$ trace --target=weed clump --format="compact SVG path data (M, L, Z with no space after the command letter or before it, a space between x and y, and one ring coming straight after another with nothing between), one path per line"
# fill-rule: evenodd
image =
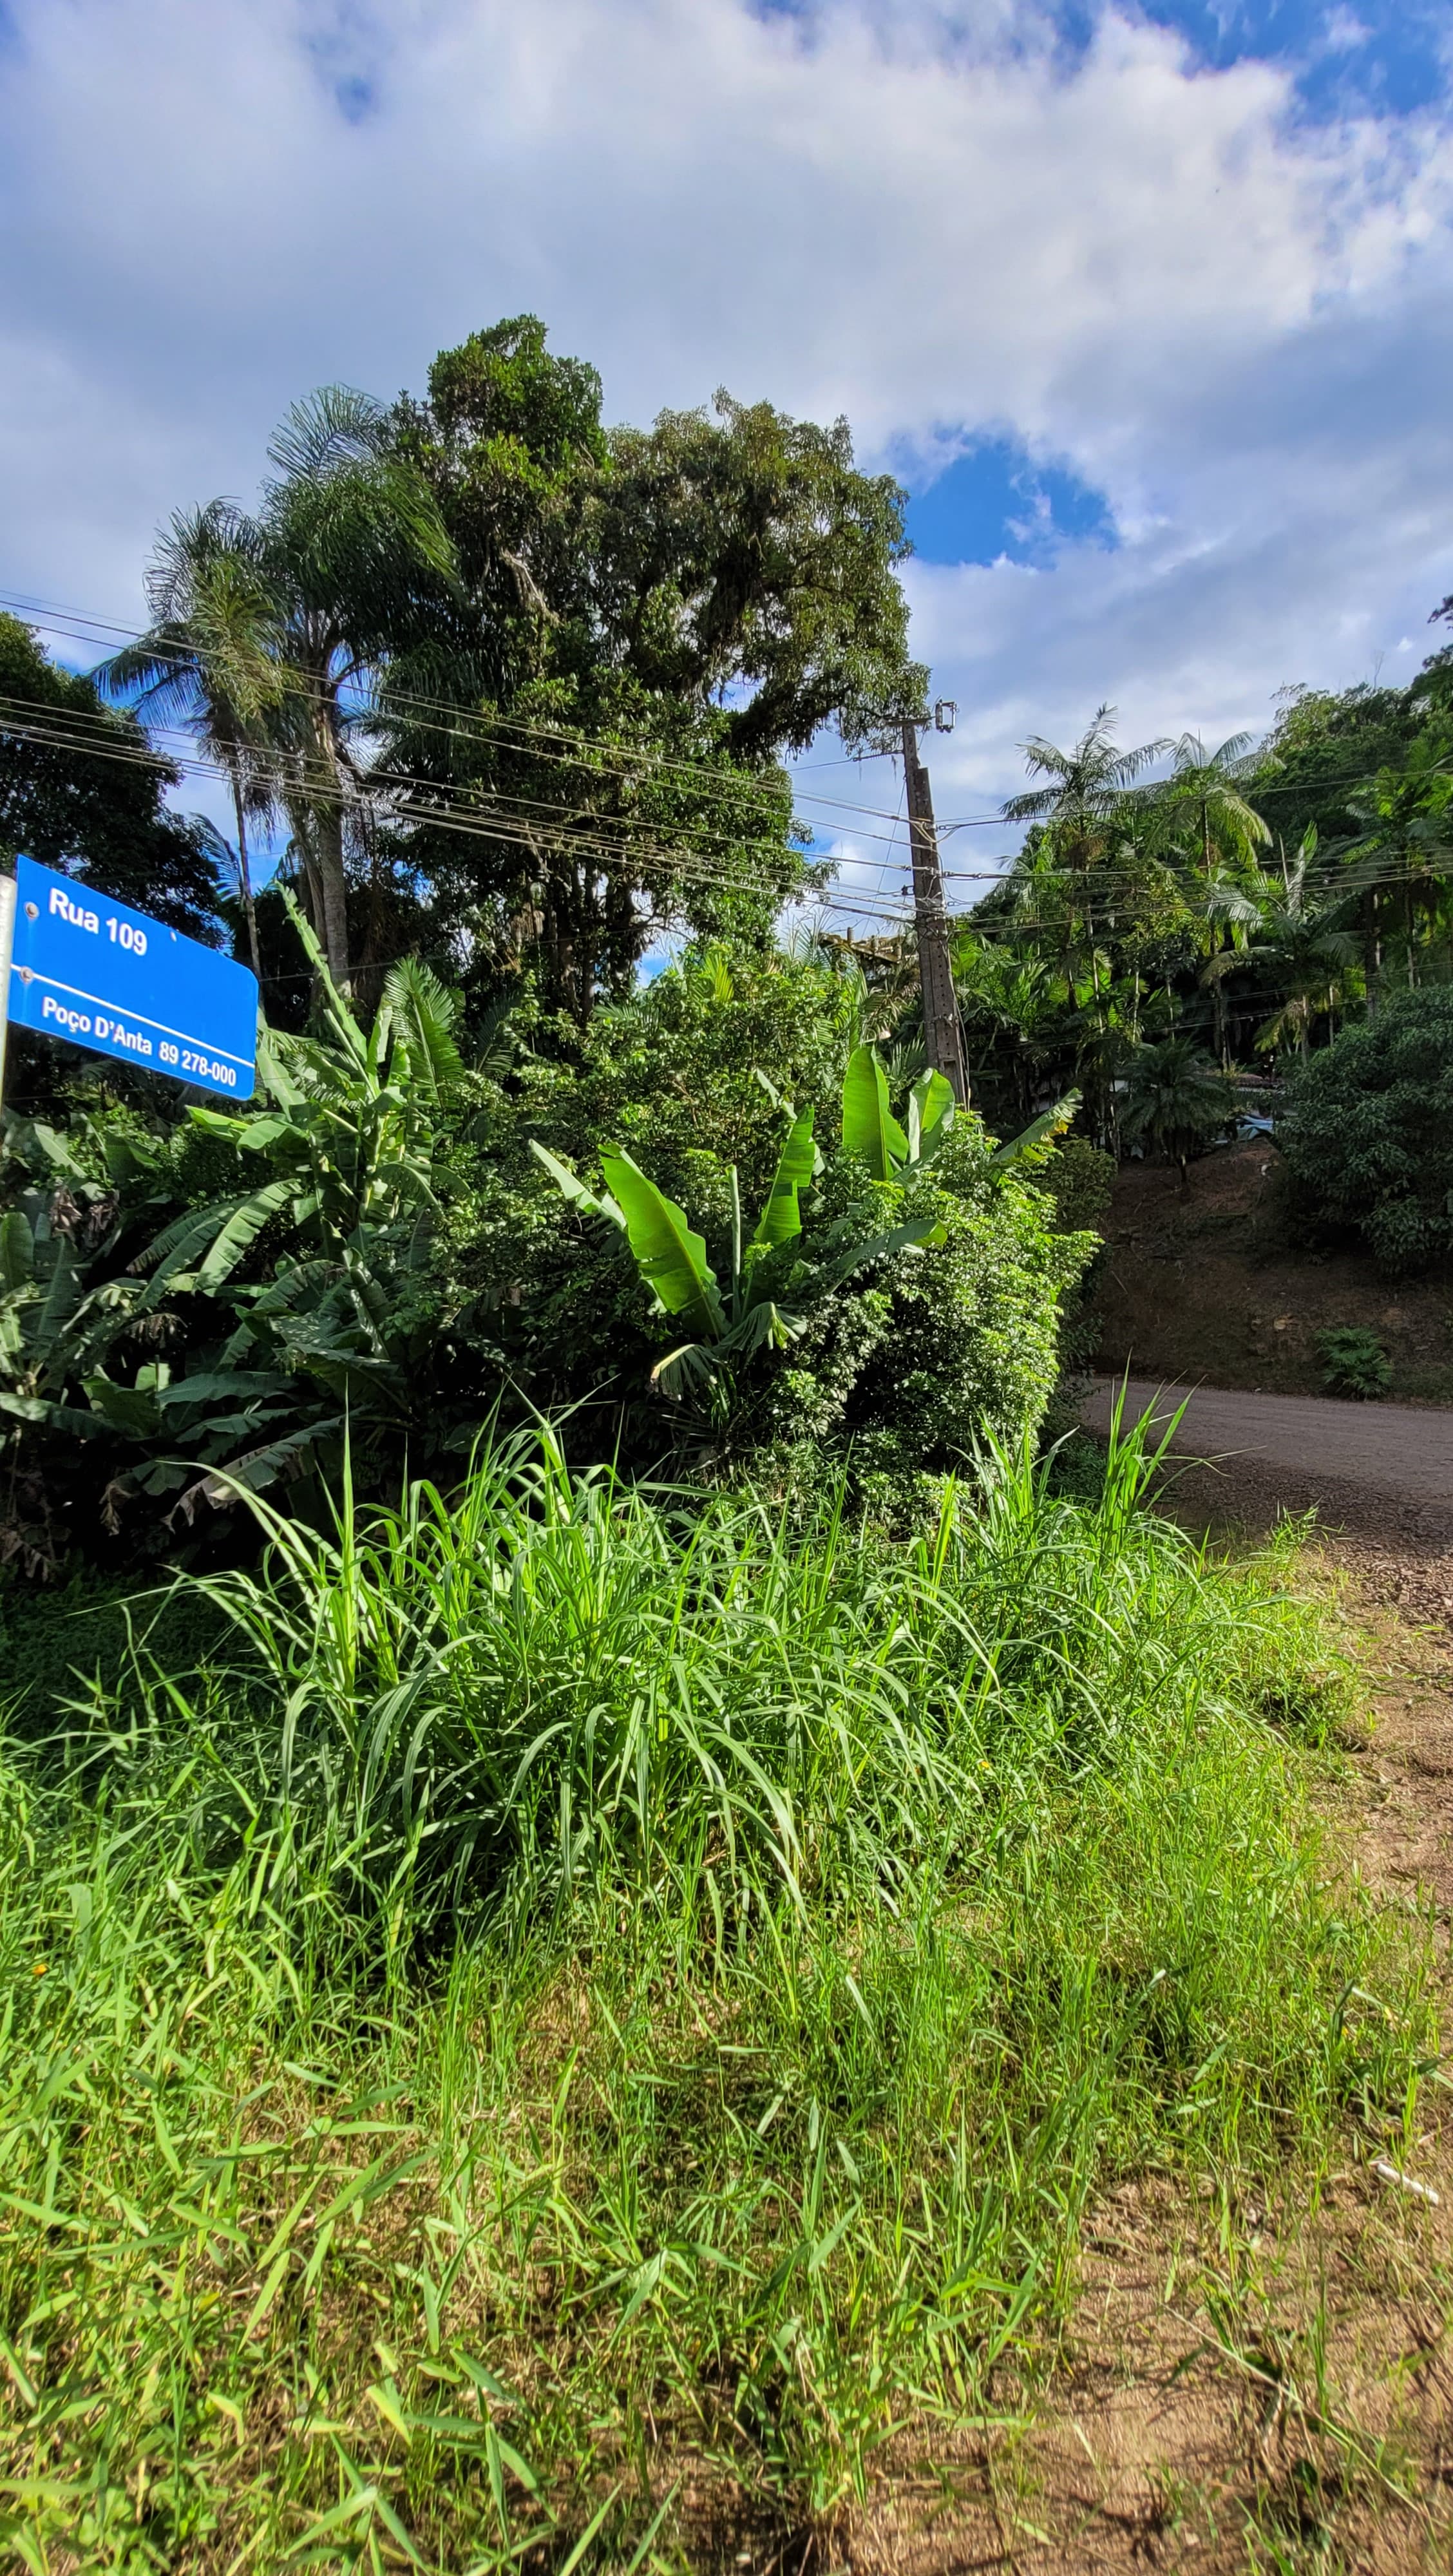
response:
M1330 1394L1370 1401L1386 1394L1392 1382L1392 1368L1386 1349L1376 1335L1365 1327L1337 1326L1318 1334L1318 1349L1324 1365L1324 1384Z

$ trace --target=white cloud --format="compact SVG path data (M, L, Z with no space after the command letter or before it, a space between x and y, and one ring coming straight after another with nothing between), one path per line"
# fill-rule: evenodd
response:
M1107 13L1084 60L1067 65L1033 19L985 5L952 35L932 9L827 7L811 22L756 15L728 0L382 0L374 12L304 0L8 0L12 39L0 56L0 500L4 585L130 617L152 528L175 502L254 488L267 430L296 393L338 376L386 393L420 380L434 350L507 311L538 309L559 346L596 359L615 418L702 399L719 382L815 415L847 411L865 454L998 427L1062 456L1109 494L1124 540L1118 553L1073 549L1053 571L911 569L918 644L963 711L938 800L1003 793L1024 732L1076 730L1102 695L1120 701L1132 732L1264 722L1277 683L1357 676L1453 586L1453 452L1445 326L1453 149L1436 122L1297 128L1284 75L1258 63L1209 74L1166 32Z

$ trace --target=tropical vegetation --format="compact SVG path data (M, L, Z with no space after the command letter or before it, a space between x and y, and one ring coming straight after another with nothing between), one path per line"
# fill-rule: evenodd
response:
M80 677L0 619L0 858L24 849L253 962L262 994L256 1098L223 1105L22 1036L11 1047L0 1204L0 2549L25 2568L613 2568L806 2563L890 2458L1022 2424L1072 2315L1082 2235L1102 2194L1152 2170L1168 2194L1212 2194L1231 2261L1242 2207L1285 2186L1311 2207L1334 2159L1406 2156L1439 2066L1431 1924L1342 1872L1315 1815L1352 1686L1294 1578L1296 1534L1232 1563L1161 1516L1165 1446L1117 1421L1103 1453L1070 1428L1090 1335L1081 1301L1118 1158L1191 1159L1272 1108L1303 1219L1407 1264L1451 1249L1453 663L1436 654L1409 688L1289 693L1266 741L1119 743L1108 707L1069 748L1031 740L1018 854L951 926L972 1096L929 1067L905 942L801 926L826 880L786 765L826 728L866 760L927 708L899 584L904 494L856 465L848 432L735 401L609 429L596 374L521 316L439 355L419 400L325 389L288 414L255 507L206 499L177 511L149 567L149 628ZM1355 1329L1327 1339L1329 1382L1376 1394L1387 1355ZM179 818L171 801L200 768L228 826Z

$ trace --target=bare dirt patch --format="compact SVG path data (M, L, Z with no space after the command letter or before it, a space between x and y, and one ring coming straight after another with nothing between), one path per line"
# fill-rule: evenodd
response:
M1128 1164L1118 1173L1091 1305L1101 1327L1099 1365L1108 1371L1284 1394L1315 1394L1324 1391L1316 1335L1335 1325L1357 1325L1377 1333L1393 1362L1392 1396L1420 1403L1453 1403L1453 1273L1446 1268L1413 1281L1391 1282L1367 1256L1354 1250L1311 1248L1298 1239L1289 1216L1281 1161L1273 1146L1257 1140L1210 1154L1190 1167L1184 1192L1173 1169L1150 1163Z

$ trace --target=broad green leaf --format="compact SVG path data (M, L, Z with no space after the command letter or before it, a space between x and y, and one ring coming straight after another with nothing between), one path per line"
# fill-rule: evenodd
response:
M777 1248L802 1232L798 1192L812 1180L815 1164L813 1133L814 1112L810 1109L795 1119L781 1153L771 1186L752 1239L752 1248Z
M698 1331L717 1339L725 1328L715 1275L707 1261L705 1240L691 1230L683 1211L665 1196L624 1150L602 1154L602 1168L608 1185L623 1213L628 1237L639 1268L667 1313L685 1315Z
M12 1292L31 1286L34 1278L34 1237L30 1223L21 1209L11 1209L0 1225L0 1287Z
M281 890L285 907L313 971L317 989L323 1001L324 1011L334 1042L361 1073L367 1059L367 1044L350 1007L335 985L315 933L290 887L283 886Z
M292 1390L293 1380L287 1375L274 1371L223 1369L186 1377L160 1391L158 1401L164 1409L182 1408L224 1400L247 1406L261 1396L286 1394Z
M691 1342L677 1346L657 1361L650 1372L650 1382L672 1396L679 1396L686 1385L701 1386L709 1383L716 1372L716 1354L712 1348L699 1342Z
M148 1438L156 1435L161 1428L157 1396L151 1388L128 1387L111 1380L102 1370L84 1379L84 1389L94 1409L110 1427L134 1438Z
M72 1244L67 1237L53 1238L55 1255L41 1304L30 1325L28 1337L37 1353L52 1353L84 1295L84 1278Z
M43 1424L54 1430L68 1430L84 1436L94 1436L103 1427L98 1419L76 1407L40 1398L21 1396L0 1389L0 1413L30 1424Z
M891 1113L886 1076L872 1048L862 1045L851 1054L844 1078L842 1105L842 1142L847 1151L865 1161L874 1179L885 1183L908 1158L908 1143L903 1131Z
M808 1316L787 1311L771 1300L764 1300L747 1311L731 1331L722 1347L724 1352L749 1358L765 1345L783 1350L806 1329Z
M1023 1130L1019 1135L997 1149L989 1159L991 1167L1004 1168L1010 1166L1031 1149L1053 1135L1060 1134L1069 1127L1080 1105L1082 1095L1076 1090L1066 1095Z
M293 1182L285 1179L272 1182L232 1209L213 1241L195 1275L195 1286L203 1291L218 1287L228 1278L266 1225L289 1205L293 1196Z
M957 1104L951 1084L941 1072L930 1070L918 1077L911 1089L908 1110L908 1160L915 1163L927 1161L943 1142L952 1124Z
M404 958L391 969L384 986L384 1005L408 1054L411 1082L425 1092L431 1105L438 1105L462 1078L464 1066L454 1034L460 1008L459 998L418 958Z
M86 1178L67 1135L38 1120L30 1123L29 1134L45 1155L52 1168L66 1177L80 1180Z
M567 1201L587 1212L606 1218L622 1230L626 1230L626 1220L615 1200L604 1194L596 1194L562 1161L536 1139L530 1139L532 1153L551 1177Z

